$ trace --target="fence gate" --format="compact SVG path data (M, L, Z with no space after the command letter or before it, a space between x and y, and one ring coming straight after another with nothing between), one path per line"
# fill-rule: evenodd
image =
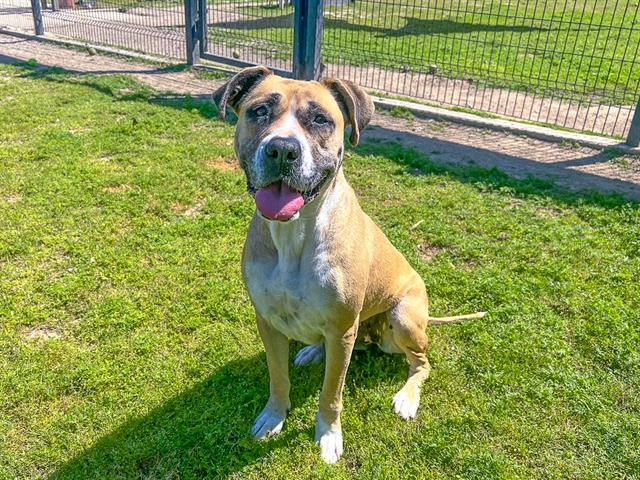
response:
M200 58L239 67L255 65L266 65L282 76L308 79L316 79L320 70L320 57L319 53L322 21L322 0L249 0L245 1L231 0L186 0L187 48L187 58L189 63L196 64Z
M293 54L294 6L283 0L278 4L272 0L250 0L246 1L228 0L187 0L187 4L191 10L192 28L195 37L192 45L187 40L187 50L194 49L200 58L240 67L259 64L268 66L283 75L291 76L293 71ZM189 58L190 62L196 63L198 58Z

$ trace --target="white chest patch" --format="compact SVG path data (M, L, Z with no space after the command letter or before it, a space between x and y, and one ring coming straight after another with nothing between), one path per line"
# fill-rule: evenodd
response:
M335 314L338 303L341 279L334 266L330 264L330 258L322 241L318 241L322 234L318 229L319 225L312 231L304 231L310 226L302 220L284 223L269 222L270 233L278 255L255 259L245 265L247 287L258 314L273 327L288 337L309 344L321 343L327 325Z

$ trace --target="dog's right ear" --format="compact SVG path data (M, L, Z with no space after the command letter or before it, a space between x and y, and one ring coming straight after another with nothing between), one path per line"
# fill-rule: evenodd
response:
M237 113L240 105L244 97L265 78L273 73L271 70L263 66L256 66L243 69L211 95L218 109L220 118L224 119L226 115L226 108L228 104Z

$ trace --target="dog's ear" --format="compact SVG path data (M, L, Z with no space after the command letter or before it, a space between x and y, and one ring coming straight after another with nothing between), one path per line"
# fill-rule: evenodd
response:
M237 112L242 101L250 91L268 76L272 74L271 70L263 66L256 66L243 69L211 95L218 109L220 118L224 119L226 115L226 109L227 105L233 108Z
M326 79L322 81L324 86L330 90L336 100L342 111L345 119L345 124L351 125L350 141L351 145L355 146L359 143L360 131L366 127L370 121L374 112L375 107L371 98L362 88L350 81L334 79Z

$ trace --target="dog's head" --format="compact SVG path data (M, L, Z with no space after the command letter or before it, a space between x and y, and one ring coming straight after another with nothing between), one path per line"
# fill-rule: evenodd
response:
M255 196L258 209L265 217L273 220L286 221L297 218L300 209L314 200L341 167L345 126L351 126L350 143L355 146L359 140L360 131L369 123L374 110L373 101L362 89L351 82L331 79L320 82L291 80L276 76L268 68L259 66L243 69L212 95L223 119L228 106L233 108L238 117L235 139L235 150L247 180L248 191Z

